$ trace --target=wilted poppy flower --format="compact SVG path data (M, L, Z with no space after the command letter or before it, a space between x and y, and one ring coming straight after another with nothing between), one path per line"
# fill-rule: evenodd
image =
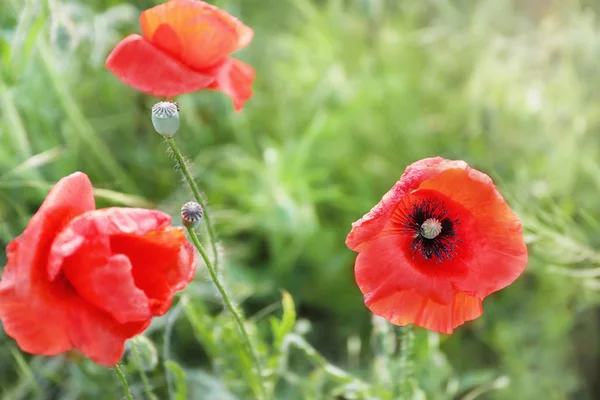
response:
M199 0L172 0L146 10L141 15L140 20L143 36L132 34L119 42L106 60L105 66L126 84L140 91L157 96L170 97L207 88L222 91L232 98L235 109L239 111L252 95L252 85L255 75L252 67L236 59L227 57L233 52L247 46L253 37L253 30L223 10Z
M124 350L124 341L147 329L152 317L164 314L168 309L176 292L184 288L194 276L196 256L192 246L187 242L182 228L170 227L170 215L154 210L115 207L96 210L91 183L84 173L75 173L59 181L50 192L37 213L33 216L24 232L7 246L8 261L0 281L0 319L7 334L16 340L21 349L32 354L53 355L76 348L97 363L108 366L118 362Z
M371 311L397 325L415 324L441 333L451 333L455 327L482 315L482 301L486 296L511 284L524 270L527 260L527 249L523 240L520 220L507 205L488 176L470 167L463 161L450 161L438 157L419 161L409 166L396 184L371 211L355 223L346 240L347 247L359 253L355 265L355 277L367 306Z

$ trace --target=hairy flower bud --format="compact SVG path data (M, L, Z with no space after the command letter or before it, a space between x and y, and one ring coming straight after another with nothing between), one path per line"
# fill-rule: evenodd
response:
M181 215L182 221L184 226L190 228L195 228L200 222L202 218L203 214L203 210L200 204L193 202L187 202L182 206L181 211Z
M131 352L129 356L130 361L139 369L145 371L152 371L158 365L158 356L156 348L152 341L144 335L139 335L130 340Z
M152 122L155 129L161 135L168 137L172 137L178 130L180 125L179 114L179 105L174 102L159 102L152 107Z

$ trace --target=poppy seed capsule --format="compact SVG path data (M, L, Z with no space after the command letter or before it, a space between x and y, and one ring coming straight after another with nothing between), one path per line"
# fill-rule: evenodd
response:
M442 224L438 219L434 218L429 218L421 225L420 229L420 233L424 238L429 239L433 239L437 237L442 231Z
M181 211L181 215L182 221L184 226L188 228L194 228L198 225L202 218L203 214L203 210L200 204L193 202L187 202L182 206Z
M161 135L168 137L172 137L178 130L180 125L179 116L179 107L177 103L171 102L159 102L152 107L152 122L155 129Z

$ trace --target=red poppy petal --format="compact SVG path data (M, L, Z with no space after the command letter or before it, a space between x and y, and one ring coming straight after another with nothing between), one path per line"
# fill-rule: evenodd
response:
M452 302L455 291L443 271L431 270L428 274L412 266L412 262L406 256L404 250L410 247L409 238L395 235L382 237L371 243L358 254L355 266L355 276L357 283L365 297L365 302L375 302L388 297L400 291L415 289L422 296L430 298L438 302L447 304Z
M150 319L143 321L125 324L119 324L107 314L99 310L86 302L79 300L71 303L69 317L69 334L75 347L92 360L100 365L111 366L119 362L123 354L125 340L130 338L144 331L149 325L151 321Z
M216 81L208 87L220 91L231 97L235 111L241 111L245 102L249 100L253 94L252 87L255 77L254 69L249 65L236 59L229 58L223 65L219 67L215 73L216 77Z
M142 290L136 287L131 271L132 267L129 259L121 254L110 256L107 252L111 250L99 244L83 246L80 251L65 260L63 264L63 270L67 279L74 287L79 295L89 303L109 313L121 324L130 322L143 321L152 317L148 299Z
M449 198L466 209L471 215L472 222L464 227L468 235L465 240L472 249L473 258L466 264L468 275L455 280L454 284L457 289L480 297L484 297L511 284L523 271L527 262L527 249L523 239L521 223L518 217L509 207L498 192L489 176L470 168L465 169L450 169L433 178L422 183L418 190L433 190Z
M81 213L86 211L95 209L95 202L93 194L93 187L87 175L81 172L76 172L59 180L50 191L36 214L32 219L32 223L38 214L44 213L49 209L56 207L67 207L71 208L75 211L79 210Z
M184 50L183 44L176 31L171 26L164 24L160 24L157 28L154 33L151 41L145 38L145 40L149 41L156 47L169 55L175 59L180 61L185 64L181 57Z
M15 254L14 268L17 290L24 292L29 290L29 285L39 278L37 274L43 272L37 267L46 260L51 243L64 226L77 216L95 208L95 204L92 185L88 177L84 173L76 172L58 181L50 191L39 209L29 222L26 229L19 237L21 251ZM6 265L5 273L14 267Z
M55 355L70 350L73 346L68 335L68 309L67 298L59 290L53 290L49 287L35 288L30 297L24 298L17 294L15 290L2 284L0 290L0 316L3 328L7 335L14 339L23 351L34 354L49 355Z
M151 317L149 301L142 289L137 286L133 276L131 260L127 259L127 254L121 254L113 248L113 240L121 236L143 236L166 227L170 224L171 217L159 211L129 208L118 208L114 207L89 212L73 220L54 241L48 263L49 273L52 278L58 277L61 271L82 297L95 306L109 313L118 321L122 323L142 320ZM152 256L161 257L157 252L162 249L154 248L148 254Z
M52 255L48 263L51 276L55 276L63 269L78 291L85 293L84 297L93 303L110 312L120 321L132 321L132 316L145 317L147 312L143 299L149 301L150 312L154 315L160 315L167 311L173 298L174 293L184 288L194 276L196 262L196 254L185 238L182 228L170 227L171 217L159 211L128 208L108 208L88 213L74 220L55 241L52 250ZM119 264L121 268L107 271L104 267L107 259L116 255L123 255L128 260L128 264ZM122 309L116 311L112 306L113 302L105 302L109 289L114 291L113 296L114 303L122 302ZM85 258L84 265L98 266L100 272L91 267L86 271L75 271L77 265L81 265L80 258ZM121 279L121 295L113 285L103 285L117 278ZM94 282L86 283L88 275L94 275ZM132 296L132 301L127 303L126 296ZM79 258L69 261L76 254ZM94 242L95 238L101 238L100 242Z
M152 231L159 230L170 225L172 217L160 211L146 209L111 207L88 212L72 221L59 237L58 236L52 245L51 252L48 262L48 273L51 278L56 277L60 271L66 258L72 256L91 240L105 240L104 244L110 248L110 237L118 235L137 235L142 236Z
M222 9L202 1L192 0L170 0L175 2L186 3L193 2L194 4L199 5L210 11L220 16L220 18L235 30L237 35L237 39L236 51L249 45L255 32L249 27L245 25L238 19L234 17Z
M36 354L52 355L71 349L72 345L67 333L67 316L66 307L71 295L68 285L63 282L52 283L47 279L46 262L52 242L61 229L74 217L95 207L91 183L85 174L78 172L61 179L51 190L37 213L33 216L24 232L7 246L8 263L4 269L0 283L0 318L7 334L16 340L20 347L25 351Z
M194 71L161 51L139 35L130 35L117 44L106 60L105 66L122 81L128 85L145 93L161 97L174 97L181 94L192 92L205 88L214 81L214 77Z
M201 70L209 68L221 62L232 52L248 44L252 37L252 30L224 11L201 1L193 0L172 0L144 11L140 17L140 21L144 37L159 48L195 70ZM167 35L160 33L168 28L171 32ZM165 40L177 36L177 41Z
M23 266L16 264L18 253L28 251L21 248L20 239L16 238L7 248L8 263L5 268L0 285L0 317L5 332L16 341L22 350L33 354L54 355L71 349L73 346L68 335L68 324L67 303L69 298L68 293L61 291L61 287L55 287L40 280L28 285L29 289L25 293L17 290L19 286L15 285L14 272Z
M143 290L150 300L150 306L153 315L163 315L168 309L176 292L182 290L193 278L197 262L197 256L192 245L186 240L183 229L173 227L151 232L142 236L123 235L113 238L112 243L113 251L127 255L133 266L133 276L137 287Z
M346 244L351 250L360 251L370 241L375 240L382 231L388 221L390 214L395 208L398 203L407 193L416 188L424 181L432 178L449 168L458 168L465 169L469 166L463 161L457 161L447 160L440 157L429 158L418 161L408 166L398 182L383 196L382 200L365 215L360 219L352 224L352 229L346 239Z
M452 333L455 328L467 321L478 318L482 313L482 305L480 299L461 292L456 293L451 303L447 304L440 304L429 298L422 296L414 289L397 292L379 300L366 303L369 309L376 314L397 325L403 326L412 323L427 329L448 334Z

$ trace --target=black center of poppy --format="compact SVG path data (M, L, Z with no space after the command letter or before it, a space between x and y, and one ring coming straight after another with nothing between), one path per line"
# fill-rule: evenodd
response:
M450 259L457 255L455 251L459 241L456 230L458 226L459 221L450 216L447 207L443 202L436 199L423 199L411 204L406 212L402 222L402 227L403 231L412 235L411 250L413 253L420 252L426 260L434 259L439 263Z

